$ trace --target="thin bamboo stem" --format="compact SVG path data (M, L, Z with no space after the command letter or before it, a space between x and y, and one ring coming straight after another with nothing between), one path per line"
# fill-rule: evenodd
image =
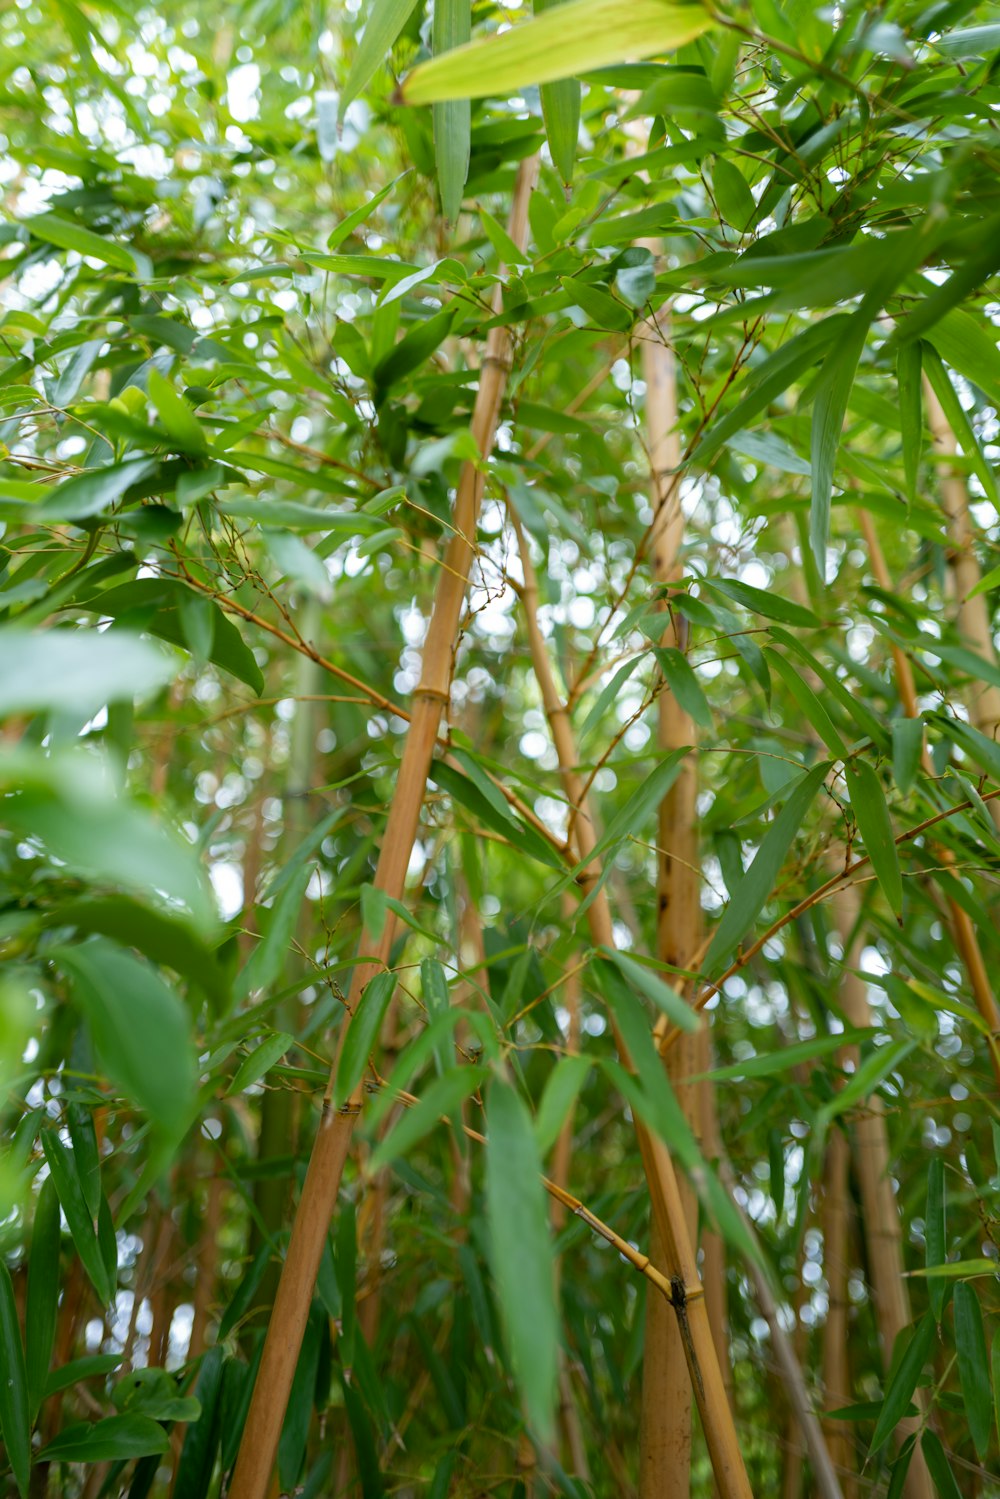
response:
M848 1353L848 1213L849 1141L839 1128L830 1138L825 1166L825 1185L822 1217L824 1264L827 1286L828 1310L823 1334L822 1373L826 1409L834 1409L851 1403L851 1389ZM858 1488L853 1454L845 1422L829 1418L824 1424L826 1443L832 1462L841 1471L844 1499L856 1499Z
M360 1087L340 1109L333 1108L333 1092L343 1039L368 981L386 966L395 923L388 919L377 942L363 931L359 951L369 958L354 967L340 1047L324 1097L322 1112L282 1272L229 1493L231 1499L266 1499L286 1408L322 1254L360 1104ZM438 583L423 654L421 681L415 693L411 720L373 883L396 900L401 897L416 835L443 710L449 698L454 652L473 552L484 481L480 464L464 463L455 499L454 528ZM490 330L473 413L472 435L483 459L491 452L509 369L511 345L509 330L497 325ZM526 243L528 205L537 170L537 157L520 165L508 231L519 248Z
M653 1220L662 1242L664 1260L674 1292L674 1306L716 1482L723 1499L749 1498L750 1490L712 1334L678 1180L666 1145L637 1120L636 1131L651 1197ZM591 896L586 913L594 945L615 948L616 940L606 891L600 885L599 861L590 859L596 842L593 822L582 795L574 737L568 711L557 690L545 641L538 622L537 582L526 538L515 511L508 507L518 539L524 580L522 598L534 670L557 753L564 793L570 808L570 833L581 859L590 860L579 881L582 894ZM630 1068L632 1060L615 1025L615 1042L624 1065Z

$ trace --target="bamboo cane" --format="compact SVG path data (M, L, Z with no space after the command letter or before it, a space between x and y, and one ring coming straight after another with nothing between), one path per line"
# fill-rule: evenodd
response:
M360 1104L359 1088L339 1111L333 1107L336 1061L324 1098L322 1112L278 1288L229 1493L231 1499L266 1499L283 1421L325 1241ZM415 692L410 726L379 856L375 886L397 900L403 892L443 710L449 698L453 656L471 562L483 489L483 474L477 464L464 463L456 495L452 532L439 577L423 655L421 681ZM497 325L490 330L473 413L472 432L478 451L485 458L491 451L505 388L511 347L509 330ZM377 942L363 931L359 950L367 959L354 967L348 1002L352 1016L370 979L386 966L395 924L388 919ZM508 229L512 241L522 248L526 242L528 205L537 170L537 157L520 165ZM494 301L499 311L499 286ZM351 1022L346 1018L342 1038Z
M675 1315L682 1328L685 1353L717 1486L724 1499L751 1494L712 1334L695 1253L687 1226L679 1183L666 1145L637 1120L636 1130L651 1198L653 1220L660 1236L664 1258L675 1292ZM581 859L590 859L596 840L576 768L577 756L569 714L556 688L547 649L538 621L536 577L524 533L515 510L508 508L518 539L524 579L522 597L533 665L557 754L563 788L570 807L571 836ZM593 895L586 912L594 945L613 948L617 945L606 891L598 886L600 871L597 861L590 861L579 879L584 895ZM631 1066L628 1051L614 1026L616 1044L625 1066Z
M826 1407L831 1410L851 1403L851 1389L848 1350L848 1304L847 1293L849 1226L847 1208L850 1142L839 1128L831 1137L827 1150L822 1226L828 1306L822 1349L822 1373ZM844 1499L856 1499L858 1488L854 1457L844 1422L829 1418L824 1425L827 1446L832 1462L840 1470Z
M660 1298L647 1298L643 1368L639 1487L641 1499L686 1499L690 1489L692 1389L679 1322ZM697 822L697 769L694 755L684 758L677 779L660 804L658 815L657 886L657 958L675 967L687 967L702 933ZM673 356L663 329L652 320L641 343L653 515L651 534L652 571L657 584L670 585L680 577L684 522L679 489L680 446L677 433L676 380ZM697 1135L701 1135L700 1092L687 1079L708 1069L707 1030L703 1024L695 1034L688 1034L665 1056L664 1065L682 1111ZM662 692L658 701L658 744L665 753L695 743L695 724L670 692ZM681 1181L681 1193L689 1236L697 1240L698 1204L690 1182ZM683 649L685 643L671 617L664 632L662 645ZM663 1252L654 1229L650 1242L651 1257L658 1263Z

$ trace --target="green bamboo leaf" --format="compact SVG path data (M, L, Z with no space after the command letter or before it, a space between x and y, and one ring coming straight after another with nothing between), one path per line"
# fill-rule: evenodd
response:
M682 760L690 752L689 747L682 747L665 756L653 769L610 822L588 858L579 862L568 874L567 880L573 880L591 861L601 858L608 850L616 847L630 836L641 836L647 820L677 778Z
M947 1246L946 1217L946 1194L943 1159L936 1155L931 1158L928 1169L925 1221L925 1264L928 1270L945 1263ZM936 1321L940 1323L947 1289L945 1279L933 1275L929 1281L928 1292L930 1304Z
M5 1262L0 1258L0 1433L21 1499L27 1499L31 1461L31 1416L24 1353L12 1281Z
M781 623L808 628L818 628L821 622L811 610L775 592L758 589L736 579L708 578L699 580L699 584L739 604L749 611Z
M311 863L304 863L292 873L292 877L282 882L269 907L258 907L264 932L234 983L234 992L238 998L245 998L256 991L266 990L274 984L285 968L307 888L313 872ZM265 898L272 897L269 889Z
M169 1439L163 1427L149 1417L139 1414L112 1416L92 1424L84 1422L66 1427L39 1455L39 1460L49 1463L92 1463L124 1460L151 1455L161 1455L168 1450Z
M994 1334L991 1349L991 1380L995 1419L998 1432L1000 1432L1000 1328Z
M991 1440L993 1423L989 1365L983 1316L977 1293L972 1286L960 1280L954 1287L955 1336L960 1382L970 1434L980 1462L985 1463Z
M53 629L37 633L7 628L0 633L5 665L0 684L0 716L57 709L87 718L110 702L153 695L177 675L180 661L137 635L124 631Z
M917 481L923 444L923 418L921 384L922 353L920 343L916 341L900 347L896 362L896 371L906 490L909 502L913 504L917 493Z
M779 652L768 648L763 653L767 666L782 678L802 712L817 734L834 756L841 758L846 757L847 749L840 734L834 725L822 702L797 669Z
M664 678L679 706L695 723L709 731L714 727L712 715L695 672L686 656L677 648L656 646L654 652Z
M624 11L617 0L571 0L499 35L479 39L443 58L437 58L414 69L403 82L402 97L407 104L425 104L443 100L507 95L528 86L570 77L626 59L632 61L677 48L699 36L713 24L711 16L700 4L676 5L667 0L632 0Z
M742 234L753 219L757 205L746 179L736 165L721 155L714 162L712 173L713 188L717 206L724 221Z
M816 387L811 434L812 492L810 514L810 542L821 580L826 577L826 555L835 464L849 398L868 333L871 315L867 296L862 307L852 316L843 336L826 361Z
M415 7L416 0L371 0L363 31L339 104L339 117L342 122L348 106L362 91L397 39ZM339 244L346 234L335 240Z
M485 1067L462 1066L445 1072L430 1083L424 1090L417 1104L406 1109L392 1129L378 1145L372 1155L370 1169L374 1173L395 1160L405 1156L445 1117L451 1116L481 1085L488 1073Z
M847 763L846 775L851 797L851 804L871 864L885 896L897 919L902 915L903 887L897 850L888 809L880 780L874 769L865 761L859 760Z
M396 975L390 971L375 975L365 987L353 1016L349 1019L337 1069L334 1099L336 1108L342 1107L350 1097L363 1075L370 1056L377 1044L383 1018L396 986Z
M555 1304L554 1264L545 1193L540 1181L541 1162L529 1114L515 1091L499 1077L492 1080L487 1097L486 1216L492 1269L507 1332L512 1366L530 1427L546 1445L554 1438L557 1376L558 1328Z
M924 1366L930 1355L936 1332L936 1324L933 1314L928 1312L915 1327L889 1381L871 1443L870 1454L874 1455L886 1442L909 1406Z
M226 1093L227 1097L237 1096L257 1082L295 1045L295 1038L288 1033L280 1032L266 1036L241 1063Z
M144 458L134 458L118 464L88 470L48 491L31 513L40 522L75 522L106 512L132 487L151 475L157 467L155 460Z
M136 268L136 261L132 253L123 246L55 213L45 212L25 221L25 227L33 237L60 248L78 252L82 256L97 259L109 266L134 275Z
M750 929L772 892L785 858L806 814L830 768L829 762L824 762L803 775L791 787L781 811L768 828L752 863L737 886L724 912L705 959L706 973L718 971Z
M728 1081L732 1079L772 1076L778 1074L792 1075L793 1069L805 1062L871 1038L874 1033L869 1029L848 1028L836 1035L819 1035L813 1039L781 1047L777 1052L752 1057L693 1077L692 1082L701 1080Z
M56 1330L60 1276L61 1225L59 1199L51 1174L42 1185L37 1201L31 1241L25 1318L26 1368L30 1417L33 1423L45 1393Z
M154 366L149 367L147 379L147 387L150 398L158 413L161 423L180 451L197 455L205 454L207 444L205 431L195 414L192 406Z
M453 99L433 105L433 133L438 181L443 214L453 224L458 218L469 167L471 136L471 107L467 98ZM435 0L432 27L432 51L436 59L468 42L471 34L471 0Z
M98 1143L92 1113L86 1105L72 1102L67 1109L67 1122L74 1159L88 1212L93 1220L97 1222L101 1200L101 1174Z
M1000 1272L997 1260L983 1256L972 1260L952 1261L938 1265L931 1269L925 1268L907 1272L910 1276L926 1278L931 1282L938 1279L951 1280L964 1280L987 1276L996 1277Z
M373 213L406 176L408 172L403 172L371 196L361 207L346 215L339 222L327 239L327 248L333 251L370 218ZM373 15L367 23L364 36L356 58L355 67L368 38L368 32L372 25L375 11L391 9L395 5L399 10L398 0L390 0L388 5L380 4L380 0L374 0ZM347 87L341 97L342 112L354 96L349 92L354 73L353 67ZM415 0L403 0L407 7L407 16L412 9ZM382 52L387 51L391 40ZM401 24L405 24L406 15ZM381 55L376 62L381 60Z
M550 1073L543 1090L534 1124L535 1135L540 1154L544 1156L553 1145L561 1132L566 1119L570 1116L580 1091L592 1067L591 1059L578 1055L568 1055L560 1058Z
M925 344L923 348L923 369L935 393L960 449L991 499L1000 502L1000 493L992 466L987 458L967 412L962 404L949 374L935 348Z
M597 950L616 966L626 983L646 995L669 1020L680 1029L690 1034L697 1032L700 1023L698 1015L653 969L621 952L602 947Z
M618 668L602 689L579 729L579 740L581 744L591 730L600 723L611 704L616 701L625 683L645 658L645 653L634 657Z
M119 1353L110 1355L92 1355L73 1360L52 1371L46 1378L43 1389L43 1398L47 1398L79 1382L93 1378L102 1378L120 1366L123 1358Z
M923 752L924 728L923 719L919 718L897 718L892 721L892 754L893 776L900 793L905 795L914 783Z
M197 1075L189 1021L182 1001L151 966L104 938L96 936L77 946L54 948L49 957L71 977L74 996L86 1016L92 1036L110 1076L167 1136L177 1136L188 1127L194 1105Z
M928 1428L923 1431L921 1438L921 1449L929 1471L940 1499L962 1499L962 1492L950 1468L944 1448L940 1440L934 1432Z
M565 79L560 81L542 84L540 91L543 118L553 163L563 183L568 184L572 178L578 140L581 106L581 85L576 79ZM564 0L534 0L534 14L538 15Z
M102 1306L109 1306L114 1294L114 1282L108 1275L95 1222L89 1215L79 1179L73 1154L53 1130L44 1130L41 1135L41 1144L62 1210L81 1261Z

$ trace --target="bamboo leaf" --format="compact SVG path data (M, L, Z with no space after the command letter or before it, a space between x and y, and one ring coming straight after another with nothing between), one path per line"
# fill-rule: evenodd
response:
M188 1426L177 1464L173 1499L205 1499L210 1487L215 1457L222 1431L221 1412L224 1354L221 1344L216 1344L206 1355L200 1369L194 1392L200 1407L200 1415L194 1423Z
M237 1096L257 1082L295 1045L295 1039L291 1034L279 1032L267 1036L241 1062L226 1093L227 1098Z
M12 1281L5 1262L0 1258L0 1433L21 1499L27 1499L31 1461L31 1416L24 1353Z
M714 727L712 715L700 684L693 668L683 653L674 647L654 647L654 652L665 680L678 704L695 723L709 731Z
M89 1214L96 1223L101 1201L101 1180L99 1152L93 1117L85 1104L73 1103L67 1108L67 1121L78 1177Z
M61 1229L59 1199L53 1179L50 1175L42 1185L36 1205L29 1264L25 1322L26 1368L30 1421L34 1421L45 1392L55 1338L60 1280Z
M922 718L897 718L892 721L892 754L893 776L900 793L905 795L914 783L922 756L924 739L924 726Z
M867 302L852 317L841 340L825 363L816 388L811 442L812 493L810 513L810 539L812 550L821 579L826 576L826 555L835 464L850 394L870 324L870 315Z
M923 369L938 399L962 453L966 457L989 497L994 500L1000 500L1000 493L992 466L987 459L967 413L959 398L951 379L935 348L925 345L923 352ZM1000 394L1000 381L998 381L998 394Z
M763 653L767 666L781 677L808 721L821 739L835 757L844 758L847 753L846 745L819 698L796 668L781 653L767 648Z
M591 1059L578 1055L568 1055L560 1058L550 1073L543 1090L534 1124L535 1136L540 1154L544 1156L553 1145L560 1134L565 1122L570 1116L580 1091L592 1067Z
M570 0L565 4L492 37L478 39L442 58L437 58L414 69L402 84L403 102L414 105L445 100L507 95L528 86L570 77L623 60L632 61L678 48L712 26L711 16L700 4L676 5L667 0L632 0L625 11L616 0Z
M460 1105L477 1090L487 1075L487 1069L482 1067L462 1066L445 1072L426 1087L417 1103L404 1111L398 1121L373 1152L369 1168L374 1174L394 1160L406 1156L443 1118L452 1116Z
M334 1099L337 1109L345 1104L362 1078L370 1056L376 1045L384 1016L396 986L396 975L390 971L375 975L366 985L355 1013L349 1019L337 1069Z
M556 82L543 83L540 90L543 119L553 163L564 184L568 184L572 178L578 140L581 105L581 85L576 79L567 79ZM564 0L534 0L534 14L538 15Z
M923 418L921 384L922 355L920 342L915 341L900 348L897 355L896 370L906 490L909 502L913 504L917 493L917 481L923 444Z
M916 1325L896 1366L884 1395L881 1412L877 1421L869 1452L873 1456L886 1442L909 1406L924 1366L930 1355L936 1332L936 1324L933 1314L929 1312Z
M0 715L58 709L84 717L91 716L107 703L152 695L176 676L180 662L149 642L125 631L103 632L56 629L35 633L7 628L0 633L5 663L0 685Z
M618 969L625 982L645 994L668 1019L680 1029L691 1035L699 1029L699 1016L684 999L678 994L652 969L621 952L602 947L597 950Z
M757 205L746 179L736 165L725 157L719 155L714 162L712 173L713 188L717 206L724 221L742 234L753 219Z
M781 623L808 628L814 628L820 626L820 621L814 613L803 605L783 597L775 591L767 591L753 587L740 580L727 578L707 578L699 581L701 585L739 604L749 611Z
M813 1039L782 1047L776 1052L756 1056L692 1077L691 1082L703 1080L728 1081L732 1079L772 1076L778 1074L789 1074L803 1062L819 1057L871 1038L872 1030L849 1028L836 1035L819 1035Z
M285 968L307 888L313 872L312 863L303 863L288 880L283 881L270 906L259 908L264 932L235 982L234 989L237 997L244 998L256 991L267 990L278 979Z
M947 1246L946 1223L946 1195L943 1159L936 1154L929 1162L927 1184L925 1223L925 1264L928 1271L945 1263ZM946 1294L946 1282L941 1277L931 1276L928 1288L929 1301L936 1321L940 1323Z
M751 865L736 888L724 912L705 959L705 972L712 973L718 970L750 929L771 894L785 858L806 814L830 768L829 762L824 762L803 775L793 785L780 812L768 829Z
M469 169L471 134L471 108L467 98L454 98L444 102L436 102L433 107L433 133L438 181L443 214L452 224L457 220ZM434 57L438 58L468 42L471 32L471 0L435 0L433 11L432 46Z
M545 1193L540 1181L541 1162L529 1115L516 1092L500 1078L493 1079L487 1095L486 1212L491 1264L508 1337L512 1367L530 1427L546 1445L555 1434L558 1339L554 1284L554 1264Z
M135 257L123 246L55 213L45 212L27 220L25 226L32 236L56 247L77 252L82 256L97 259L114 268L133 275L136 270Z
M66 1427L39 1455L40 1460L49 1463L92 1463L123 1460L150 1455L161 1455L168 1450L169 1440L164 1428L150 1417L139 1414L126 1414L107 1418L92 1424L84 1422Z
M62 1210L81 1261L102 1306L107 1307L113 1298L114 1286L108 1275L95 1224L88 1212L72 1153L53 1130L44 1130L41 1135L41 1144Z
M955 1336L960 1382L970 1434L980 1462L985 1462L991 1440L993 1423L989 1365L982 1311L975 1288L960 1280L954 1287L954 1308Z
M867 853L884 894L897 919L902 915L903 889L897 849L887 806L881 783L874 769L865 761L848 762L846 772L852 805Z
M940 1499L962 1499L961 1491L949 1465L942 1443L935 1433L927 1427L921 1435L921 1449L931 1476Z
M362 91L399 36L416 5L416 0L371 0L364 28L339 104L339 116L342 122L348 106ZM330 244L332 249L346 234Z
M54 948L50 957L71 977L74 996L86 1016L93 1038L111 1077L169 1138L184 1132L190 1121L195 1099L196 1068L188 1018L180 999L151 966L104 938L95 936L79 946Z
M151 366L148 371L147 386L150 398L158 413L164 427L180 451L200 455L205 453L207 446L206 434L191 405L155 367Z

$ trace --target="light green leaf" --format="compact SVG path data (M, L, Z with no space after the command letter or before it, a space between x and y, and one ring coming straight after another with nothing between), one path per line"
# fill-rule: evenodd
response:
M361 38L340 101L339 111L340 119L344 118L348 105L359 95L391 48L405 25L416 4L416 0L371 0ZM347 234L339 235L336 230L331 238L331 248L340 243Z
M900 793L905 795L911 788L915 780L922 756L924 739L924 725L921 718L897 718L892 721L892 754L893 776Z
M792 786L780 813L770 825L750 866L737 886L724 912L705 959L705 968L710 974L720 968L752 926L773 890L785 858L806 814L830 768L829 762L824 762L803 775Z
M752 1057L693 1077L692 1082L704 1079L714 1081L727 1081L738 1078L751 1078L785 1074L791 1076L794 1069L802 1063L869 1039L873 1033L870 1029L847 1028L840 1034L818 1036L809 1040L782 1047L772 1053Z
M0 1431L20 1497L27 1499L31 1458L31 1417L24 1354L12 1281L6 1263L0 1258Z
M363 1075L370 1056L377 1044L382 1022L397 983L394 972L384 972L375 975L365 987L355 1012L347 1022L347 1029L338 1064L334 1096L335 1106L339 1109L349 1099Z
M811 432L812 493L810 515L810 542L821 580L825 579L826 555L835 464L850 393L867 336L871 317L866 298L860 309L851 317L843 336L825 362L817 384Z
M897 355L896 370L907 499L912 504L916 497L918 473L923 444L923 418L921 384L922 355L920 342L916 341L901 347Z
M681 1030L691 1034L697 1031L700 1023L698 1015L653 969L622 952L602 947L597 950L616 966L627 984L645 994L668 1019Z
M851 797L851 803L865 847L878 881L894 914L899 918L902 910L903 888L897 849L885 797L879 777L867 761L858 760L847 763L846 775Z
M686 656L676 648L656 646L654 652L664 678L678 705L697 725L710 731L714 726L711 712L695 672Z
M404 172L371 196L361 207L346 215L328 237L327 248L333 251L364 223L404 178L408 174ZM341 97L341 112L355 95L349 93L354 73L353 68L347 87ZM356 59L355 67L367 40L372 23L370 18ZM389 9L394 4L398 5L398 0L389 0L389 6L381 5L382 10ZM415 0L404 0L408 11L412 10ZM373 11L380 9L380 0L374 0Z
M255 992L269 989L284 971L308 885L313 873L312 863L304 862L279 887L269 907L258 907L263 934L234 983L234 990L238 998L244 998Z
M154 364L148 370L147 387L150 398L158 413L164 427L180 451L199 455L205 452L207 444L205 432L191 405L158 370Z
M534 1130L539 1152L543 1157L554 1144L573 1109L581 1088L592 1067L591 1059L580 1055L568 1055L560 1058L546 1080L534 1124Z
M442 1118L451 1116L467 1098L476 1091L487 1076L487 1068L472 1066L461 1066L445 1072L427 1085L416 1104L406 1108L392 1129L377 1146L371 1158L370 1169L373 1174L397 1158L406 1157L416 1144L427 1135Z
M113 1079L168 1137L181 1134L190 1121L195 1098L196 1066L187 1014L180 999L151 966L103 937L94 937L79 945L53 949L50 956L72 979L74 996L85 1014L96 1045Z
M718 209L724 221L742 234L750 223L756 211L756 202L745 178L737 165L721 155L714 162L712 173L713 188Z
M960 1280L954 1287L954 1307L955 1335L960 1382L970 1434L980 1462L985 1463L991 1440L993 1424L989 1366L983 1317L977 1293L972 1286Z
M25 221L24 227L36 238L59 248L75 251L83 256L99 260L105 264L133 275L137 269L134 255L123 246L54 213L46 212Z
M556 82L543 84L540 89L542 112L552 161L564 184L568 184L572 178L578 140L581 105L581 86L576 79L567 79ZM563 0L534 0L534 14L539 15Z
M81 1261L102 1306L109 1306L114 1294L114 1282L108 1276L94 1221L89 1215L80 1183L73 1154L53 1130L44 1130L41 1135L41 1143L62 1210Z
M478 39L446 56L417 67L405 80L402 91L406 104L425 104L442 100L501 96L519 91L525 86L567 78L626 59L632 61L678 48L712 26L712 16L699 4L677 5L667 0L632 0L624 11L617 0L572 0L495 36Z
M16 629L0 630L0 644L4 657L4 669L0 679L0 715L56 710L86 718L110 702L153 695L176 676L180 661L139 636L123 631L52 629L35 633Z
M521 1393L528 1425L545 1444L553 1440L555 1429L558 1342L553 1255L545 1193L541 1183L541 1161L528 1112L515 1091L499 1077L492 1081L487 1095L486 1215L491 1264L506 1328L514 1375Z
M700 585L720 594L751 612L782 623L807 628L817 628L820 624L818 617L808 608L784 597L775 591L758 589L736 579L710 578L699 580Z

